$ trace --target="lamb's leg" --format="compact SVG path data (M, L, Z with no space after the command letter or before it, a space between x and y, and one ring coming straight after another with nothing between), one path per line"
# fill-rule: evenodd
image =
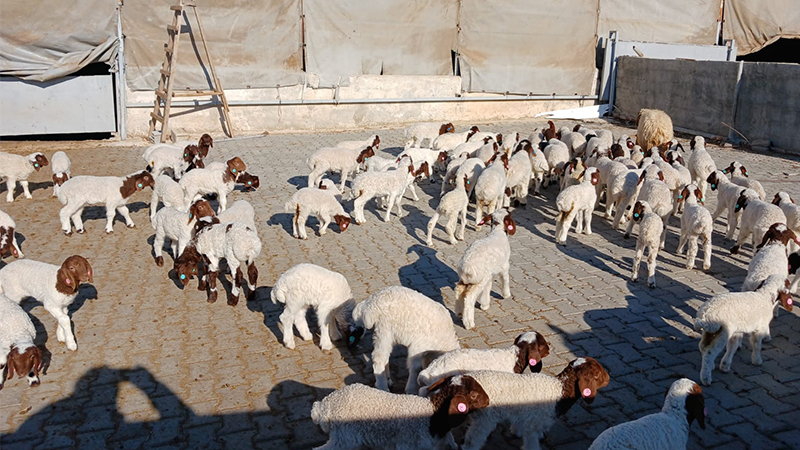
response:
M412 198L414 201L418 201L419 199L416 191L415 184L413 181L408 187L409 188L411 192Z
M761 355L762 340L764 339L764 333L761 331L757 331L749 334L749 338L752 351L751 356L751 363L754 365L759 366L763 364L763 361Z
M427 227L426 241L426 245L431 246L433 245L432 239L432 235L433 231L438 223L438 218L439 220L440 215L437 210L429 221Z
M242 286L243 276L240 266L240 262L234 257L227 257L226 259L228 263L229 269L233 277L231 290L227 299L227 304L231 306L236 306L239 300L240 288Z
M500 275L502 286L502 295L505 300L511 297L510 286L509 263L507 262L504 266L500 273Z
M480 285L478 300L479 306L481 310L485 311L489 309L491 304L491 294L492 282L491 278ZM474 302L473 300L473 306ZM473 307L474 312L474 306Z
M346 182L349 172L350 171L344 170L341 171L340 182L340 186L339 191L343 193L345 192ZM317 179L317 186L321 180Z
M483 417L482 420L469 420L469 427L465 435L464 442L462 446L462 450L479 450L483 448L489 436L497 426L497 422L488 417Z
M726 352L722 359L720 363L719 369L723 372L729 372L734 354L738 349L741 343L743 337L742 333L736 333L727 340Z
M462 321L464 328L468 330L474 328L475 324L474 319L474 315L476 296L481 294L483 290L481 286L471 285L466 285L464 295L462 308Z
M160 226L156 229L155 233L153 245L153 250L156 266L162 267L164 263L163 256L163 248L165 237L165 232ZM174 257L177 258L177 256Z
M308 176L307 181L307 187L318 187L320 180L322 176L325 172L324 170L320 170L315 167Z
M669 217L669 215L665 216L667 217L662 218L663 224L662 230L659 241L658 249L664 249L665 247L665 243L667 232L667 225Z
M209 289L207 300L208 303L212 303L216 302L218 295L216 283L218 275L218 270L213 270L210 266L207 273L208 277L208 291Z
M399 205L400 201L395 194L390 194L389 196L387 209L384 218L384 222L389 222L391 218L391 211L396 201L398 204L398 217L400 217L400 207Z
M294 323L301 337L304 341L308 341L313 340L313 336L309 328L306 317L306 309L304 308L295 313L294 319Z
M159 199L158 194L154 188L151 196L150 209L150 215L151 223L156 215Z
M225 211L227 206L227 197L225 192L219 192L217 193L219 204L219 213L221 213Z
M117 208L117 210L123 217L125 219L126 225L129 228L135 228L135 225L130 216L129 210L128 210L127 206L123 205Z
M738 213L734 212L734 207L728 208L727 226L726 235L726 239L733 239L734 234L736 229L738 225Z
M59 217L61 224L61 228L64 233L68 235L72 234L72 227L70 223L71 217L74 213L73 209L68 202L67 204L60 209L59 213Z
M66 342L67 348L72 351L76 351L78 347L73 334L71 326L71 322L69 317L60 306L56 306L45 304L45 309L58 321L57 334L58 342Z
M355 199L353 213L356 223L361 224L365 223L364 210L364 204L370 199L366 196L360 196Z
M301 207L299 212L296 216L297 226L297 231L299 239L307 240L308 238L306 227L306 222L308 217L308 213Z
M374 348L372 353L373 367L373 371L376 378L376 383L375 387L385 391L389 391L389 380L390 376L389 367L389 359L393 345L393 340L392 336L387 336L382 333L375 333L373 336L373 344Z
M531 432L524 430L520 430L523 434L522 438L523 440L523 450L540 450L540 435L537 431Z
M293 331L294 323L294 317L296 316L297 312L291 310L291 308L287 305L282 313L279 318L281 324L283 329L283 342L286 347L290 349L295 349L295 343Z
M585 223L584 230L584 234L587 235L592 235L591 222L592 222L593 212L589 210L584 210L583 212Z
M14 193L16 186L16 179L14 178L9 177L6 181L7 187L7 194L6 201L10 203L14 201Z
M731 254L737 254L741 246L750 236L752 234L750 230L745 230L747 229L743 228L739 230L739 235L734 246L730 249Z
M105 229L106 233L113 233L113 221L115 217L116 211L114 205L107 204L106 209L107 223Z
M700 380L705 385L711 384L712 380L712 372L715 364L714 363L717 357L724 347L728 339L726 330L723 328L718 333L714 334L703 332L699 345L699 349L701 353L702 362L700 374Z
M19 246L17 238L15 233L13 237L12 238L12 244L15 249L16 249L18 256L18 258L25 258L25 256L22 252Z
M709 232L708 235L704 236L703 247L704 254L703 269L704 271L708 271L711 267L712 245L711 236L711 232Z
M635 221L631 219L628 220L628 224L626 230L626 231L623 236L625 239L630 238Z
M23 179L20 183L23 189L24 194L25 198L30 199L32 199L32 196L29 190L28 181Z
M556 239L557 243L561 244L565 244L567 239L568 233L573 221L578 214L575 207L574 209L570 210L561 222L560 234L557 234Z
M475 228L478 230L480 226L478 225L483 218L483 206L484 206L482 201L478 199L476 202L475 223Z
M464 240L465 233L465 229L467 220L468 205L464 205L466 206L461 210L460 215L461 213L461 221L459 230L457 234L456 235L456 239L460 240Z
M689 243L686 268L689 269L693 269L695 264L695 260L698 252L698 237L695 235L693 235L688 238L688 243Z
M636 252L634 257L632 270L631 281L637 281L638 279L639 266L640 266L644 251L644 243L639 240L637 240L636 248Z
M449 216L446 224L445 229L448 235L450 244L454 246L458 242L455 236L455 232L457 224L458 218L458 212L454 212Z
M422 369L422 353L416 353L414 354L409 354L407 358L408 379L405 388L405 394L417 394L419 390L418 379L419 374Z
M630 197L623 196L620 200L616 210L614 214L613 227L614 231L615 230L619 229L619 224L624 223L623 219L628 206L630 202Z
M327 233L327 229L329 226L331 222L330 220L330 216L327 216L327 215L320 218L321 224L318 232L319 236L323 236Z
M583 233L585 219L584 221L585 211L583 210L578 210L576 215L575 218L575 234L579 234Z
M649 246L648 251L648 258L647 262L648 266L648 287L652 289L656 287L655 277L655 273L657 264L658 246Z
M336 326L330 327L332 320L332 311L328 308L320 306L317 310L318 323L320 330L320 348L324 351L332 350L333 346L331 340L331 330L336 328Z

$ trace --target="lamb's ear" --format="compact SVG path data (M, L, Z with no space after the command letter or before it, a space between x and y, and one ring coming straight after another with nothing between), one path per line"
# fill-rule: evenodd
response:
M644 180L646 176L646 172L643 172L640 176L638 181L637 184L637 185L641 184Z
M790 292L786 291L779 291L778 298L782 305L787 311L791 312L793 308L793 300ZM788 279L786 281L788 284ZM788 285L787 288L788 290Z
M433 383L427 387L427 392L431 392L436 390L437 389L443 384L446 382L450 382L448 381L453 377L445 377L437 380Z
M492 215L490 214L486 216L478 223L478 227L479 226L485 225L487 222L491 223L492 217Z
M662 171L658 171L658 173L657 173L659 178L662 182L666 180L665 179Z
M744 165L740 166L740 170L743 176L748 177L749 177L749 175L747 170Z
M702 192L699 188L695 188L694 193L696 197L701 204L704 204L704 198L702 194Z
M19 353L16 347L11 349L8 355L7 365L8 369L7 374L7 379L13 379L14 373L15 359ZM20 376L24 376L21 373Z
M678 197L677 202L679 203L685 200L689 193L688 187L685 187L681 192L679 196Z
M772 204L777 205L779 206L780 204L781 199L780 198L780 193L776 193L772 201ZM55 175L54 176L55 178Z
M584 176L586 172L586 169L584 169L577 178L577 179L582 180L583 180Z
M505 230L508 235L514 235L516 230L516 226L514 221L510 214L509 214L504 217L504 226Z
M695 384L693 389L686 398L685 405L687 412L687 420L690 427L693 420L697 420L701 429L705 429L705 414L706 412L701 388Z

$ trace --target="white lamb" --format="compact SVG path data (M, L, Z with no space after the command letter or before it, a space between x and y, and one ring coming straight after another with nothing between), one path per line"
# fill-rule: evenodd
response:
M280 275L269 295L274 305L277 301L286 305L279 319L283 329L283 343L287 348L294 349L295 345L293 330L295 326L303 339L308 341L313 339L306 320L306 312L311 306L315 310L320 330L320 348L325 351L333 349L332 340L344 339L348 347L355 347L364 333L364 329L356 325L351 317L355 305L348 282L343 275L313 264L298 264Z
M378 135L372 135L367 138L362 140L342 141L336 144L336 148L344 148L354 150L363 150L368 147L371 147L375 151L379 150L380 146L380 139Z
M172 251L173 259L177 259L181 255L188 244L194 236L194 226L197 220L203 217L215 215L210 203L205 200L199 200L190 207L188 213L171 207L165 207L158 211L151 223L155 231L153 250L156 265L162 267L164 263L163 256L163 248L166 238L170 238L170 246Z
M425 396L429 386L438 380L479 370L491 370L512 373L523 373L529 366L532 373L539 373L543 366L542 359L550 354L549 346L543 336L536 331L521 333L510 347L491 349L459 349L443 354L430 363L418 376L418 383L420 387L419 395Z
M459 376L444 380L435 388L428 399L413 395L394 394L360 384L349 385L328 395L322 400L314 403L311 410L311 419L329 434L329 441L314 450L347 450L365 447L380 449L431 449L458 448L449 430L460 425L473 412L489 405L488 397L482 387L469 376Z
M42 153L38 152L25 156L0 152L0 177L6 180L7 191L6 202L14 202L14 193L16 186L16 182L19 181L23 189L25 198L32 199L28 185L28 178L34 171L38 171L43 167L49 164L47 159Z
M71 162L66 153L62 151L58 151L53 154L51 158L51 167L53 174L53 182L54 184L53 197L57 196L57 192L60 186L69 179L71 175L70 171L71 167Z
M510 245L507 236L515 234L516 226L509 212L503 208L482 219L480 225L490 222L492 229L488 235L473 242L467 249L457 265L459 280L455 288L456 299L455 310L456 314L462 316L462 321L465 328L470 329L474 328L474 307L477 300L482 310L487 310L490 306L490 294L493 276L499 275L502 283L502 298L507 298L511 297L509 272L510 262Z
M465 182L468 190L468 196L471 196L474 190L478 180L486 167L482 160L476 158L469 158L461 164L455 173L454 184L456 179L460 179L467 178Z
M692 152L689 156L687 163L688 168L691 174L693 181L700 189L704 198L706 194L707 181L710 175L717 171L715 162L706 149L705 140L702 136L695 136L690 142L690 148Z
M308 166L311 171L308 177L308 182L307 187L314 187L318 186L324 174L328 172L340 172L340 191L344 192L346 181L349 175L355 174L363 163L375 155L375 151L373 147L361 147L356 149L335 147L324 147L313 153L306 161Z
M455 189L446 193L440 200L436 210L429 222L427 226L426 245L433 246L432 235L434 229L438 223L440 216L444 216L447 220L445 227L451 245L455 245L458 240L463 240L467 217L469 198L468 190L470 189L467 183L470 179L465 175L462 179L456 179ZM461 219L461 226L459 230L455 230L460 215Z
M593 358L578 358L570 363L564 370L555 377L539 373L519 374L491 371L468 372L484 389L488 395L490 407L472 413L462 450L477 450L482 448L490 434L494 431L498 424L504 423L509 425L514 434L521 436L523 440L523 449L540 450L539 438L555 423L558 416L565 414L580 397L588 404L593 402L599 390L608 385L610 380L607 371Z
M106 211L106 233L113 233L113 220L117 211L122 215L128 228L135 227L125 203L135 193L141 191L145 188L154 186L154 180L151 174L145 171L140 171L124 177L106 176L102 177L90 176L77 176L70 179L61 186L58 192L58 199L64 205L59 212L62 230L68 236L72 234L71 220L79 234L84 232L83 224L81 216L85 207L91 205L105 205Z
M475 185L476 213L476 228L480 226L478 223L483 218L484 210L487 215L492 213L504 204L504 196L510 194L510 190L507 189L506 185L508 166L508 156L503 153L496 157L481 173Z
M423 177L431 178L432 172L435 169L443 168L447 157L447 152L440 152L422 148L411 148L403 151L398 157L399 159L406 155L409 156L416 167L421 167L422 163L427 163L428 167L431 172L424 175ZM414 183L410 183L408 187L410 188L413 200L415 201L419 200Z
M701 387L688 378L682 378L672 383L665 400L661 412L648 415L633 421L614 426L604 431L595 439L588 450L606 450L629 449L647 450L686 449L688 442L689 432L692 422L696 419L701 429L705 429L706 409Z
M760 200L756 191L749 189L744 189L737 200L734 208L734 212L741 212L741 219L739 235L735 244L731 249L731 254L737 254L742 244L750 237L754 253L756 252L756 243L762 241L764 235L771 226L776 223L786 224L786 217L780 207Z
M766 193L760 182L749 177L749 173L745 166L743 166L739 161L733 161L728 167L723 170L723 173L730 174L733 182L741 187L751 189L758 193L759 199L763 201L766 200Z
M8 364L8 379L12 379L16 370L20 378L27 377L28 386L40 385L39 372L42 367L42 352L34 343L36 332L34 324L26 312L15 302L11 300L4 295L0 294L0 390L2 390L5 381L4 370Z
M402 217L402 196L407 186L412 183L417 176L425 173L430 174L427 163L422 163L416 171L410 158L401 158L397 169L383 172L366 172L358 175L353 182L351 190L352 196L355 200L353 214L356 223L361 224L365 223L364 206L371 199L377 197L388 197L387 207L384 221L389 223L391 216L391 211L395 204L397 205L397 216Z
M346 231L351 222L351 218L346 213L334 194L326 189L320 189L312 187L306 187L297 191L285 205L285 212L294 214L292 221L292 229L293 237L300 239L309 239L304 226L309 215L315 216L320 223L319 236L327 234L327 228L333 220L340 228L341 232Z
M400 286L394 286L382 289L357 305L353 311L353 319L366 329L373 329L373 344L372 359L377 388L388 392L391 381L389 370L389 357L395 344L406 346L408 350L407 364L409 375L404 392L414 394L418 392L417 379L422 366L423 355L427 352L445 352L460 348L449 312L444 306L413 290Z
M513 154L509 160L507 173L506 186L512 191L509 200L513 198L514 206L518 206L519 204L526 205L527 201L528 192L532 175L532 168L530 160L530 154L521 148Z
M6 213L0 210L0 258L12 255L16 258L23 258L25 257L20 248L16 236L16 225L14 220Z
M477 126L472 126L470 129L464 132L454 133L446 133L439 136L435 139L431 145L431 148L435 150L446 151L453 149L460 144L468 141L474 135L480 131Z
M580 184L568 187L559 194L556 200L556 204L559 215L556 219L555 239L558 244L565 244L573 220L577 219L576 233L592 234L591 228L592 212L596 202L597 194L595 188L599 181L598 169L593 166L584 170L581 176L582 180Z
M684 246L689 243L686 269L693 269L698 250L698 238L702 238L704 255L703 270L708 271L711 265L713 222L711 214L704 206L704 198L699 187L693 184L689 184L681 192L677 200L685 204L684 211L681 217L681 232L680 241L677 250L677 254L682 254Z
M753 291L771 275L779 275L785 278L789 278L789 262L787 248L789 242L800 243L800 238L783 224L777 223L771 226L765 234L761 242L756 248L757 252L750 261L747 275L742 285L741 291Z
M384 171L390 169L397 168L397 158L386 158L379 156L375 155L371 157L365 157L364 162L366 165L366 170L372 172ZM317 187L321 186L321 182L322 183L326 181L330 183L335 188L335 184L330 181L332 180L323 179Z
M488 165L489 161L491 161L499 151L499 145L494 140L490 140L471 153L470 157L479 159Z
M158 143L149 147L143 152L142 157L145 161L154 177L158 177L167 169L171 170L175 179L180 179L192 163L198 160L199 150L196 145L181 146L164 143Z
M468 158L474 152L479 149L487 143L494 139L488 138L482 140L478 140L472 139L458 145L454 148L447 151L448 160L454 159L466 154Z
M791 196L787 192L781 191L774 196L772 203L780 207L786 216L787 221L786 223L788 228L798 235L800 235L800 207L797 206ZM795 250L799 247L795 244L791 244L789 248Z
M216 162L208 165L202 169L196 169L188 172L180 179L179 184L184 191L184 204L188 206L205 194L216 194L219 202L219 206L218 213L222 213L227 208L227 195L233 191L237 180L246 170L246 164L238 157L234 157L223 163Z
M657 264L657 257L660 246L660 239L664 229L664 225L660 216L652 210L647 201L637 201L633 209L633 216L631 224L636 223L640 225L636 246L636 252L633 262L631 281L638 281L638 274L645 248L648 252L647 266L648 264L648 276L647 283L650 288L656 288L655 276L655 272Z
M44 307L57 321L58 325L56 334L59 342L66 342L68 350L75 351L78 347L72 330L72 326L68 313L68 307L76 298L80 284L86 282L93 283L92 269L87 260L80 256L74 255L69 257L59 266L27 259L14 261L0 269L0 292L14 302L18 303L27 298L32 298L43 303Z
M448 161L445 173L443 177L442 184L440 191L440 197L455 188L456 180L456 173L461 165L468 159L468 154L461 154L458 158L452 159Z
M709 175L706 180L712 191L718 191L717 196L717 207L711 218L714 222L723 212L727 211L726 239L732 239L736 230L741 214L741 212L735 208L739 196L743 189L729 180L721 171L717 170Z
M427 140L429 147L437 137L446 133L454 133L454 126L451 122L443 123L430 122L428 123L420 123L412 125L404 130L404 134L407 139L405 146L406 148L419 147Z
M727 351L720 362L719 369L723 372L729 372L734 354L740 345L744 334L749 334L749 339L752 350L751 363L758 366L762 364L761 351L761 342L771 336L769 326L777 306L782 306L791 312L793 301L788 290L788 280L781 275L770 275L755 292L740 292L720 294L703 303L697 311L694 327L696 331L703 331L699 347L702 357L702 365L700 373L701 382L706 385L712 383L712 371L716 358L727 345Z
M626 172L615 173L609 181L607 185L606 204L611 203L615 209L612 225L613 229L618 229L620 224L624 224L627 220L626 216L628 208L633 205L641 189L643 169L630 169Z
M560 140L565 143L570 152L571 158L580 157L585 154L586 142L585 136L577 132L567 131L565 132L560 132Z
M539 187L545 182L546 178L551 171L549 164L546 159L543 152L538 147L533 145L530 140L521 140L518 146L527 152L530 158L532 169L532 173L531 182L534 194L539 194Z
M569 162L570 158L570 152L566 145L557 139L553 138L546 143L542 141L539 145L539 147L542 151L549 167L549 171L545 178L544 182L546 187L553 181L554 173L557 169L563 170L563 166Z
M186 211L187 209L185 204L184 191L180 185L171 177L167 175L160 175L155 178L150 204L150 217L151 223L157 212L159 201L163 203L165 207L171 207L181 211Z
M651 165L645 169L640 179L644 180L641 187L637 200L647 202L654 212L660 216L663 224L667 225L673 209L673 196L670 190L664 182L663 172L655 165ZM667 229L665 225L661 234L660 244L660 248L663 249L665 245L666 233ZM635 221L630 221L624 236L627 239L630 235Z

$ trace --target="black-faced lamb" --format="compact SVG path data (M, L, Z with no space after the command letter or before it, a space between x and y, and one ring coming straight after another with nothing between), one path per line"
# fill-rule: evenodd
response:
M698 250L698 238L702 238L704 255L703 270L708 271L711 265L713 222L711 214L704 206L704 198L699 187L693 184L689 184L681 192L677 200L685 204L684 211L681 217L681 235L677 251L678 255L683 253L684 246L688 243L688 251L686 269L693 269Z
M450 122L446 123L430 122L428 123L420 123L412 125L404 130L404 134L407 140L404 146L407 148L417 147L417 148L421 147L423 142L428 141L429 147L437 137L446 133L454 133L454 125Z
M71 174L71 162L66 153L62 151L58 151L53 154L51 158L51 167L53 174L53 185L54 183L53 197L57 196L57 192L60 186L70 178Z
M322 236L327 233L327 228L332 221L336 223L342 232L346 231L351 222L351 218L347 215L342 206L336 198L334 193L327 190L313 187L306 187L299 190L293 194L291 198L285 205L285 212L293 213L292 226L293 237L300 239L308 239L305 227L307 218L311 215L316 216L320 223L318 235Z
M637 201L633 209L631 224L636 223L640 225L637 239L635 256L633 262L631 281L638 281L638 274L645 248L648 252L647 266L648 264L648 276L647 283L650 288L656 288L655 273L657 262L657 257L660 246L661 235L663 234L664 226L661 218L651 207L647 201Z
M37 152L26 156L0 152L0 178L5 179L7 190L6 202L14 202L14 193L16 186L18 180L23 189L25 198L32 199L28 185L28 178L34 171L38 171L49 163L44 154Z
M8 379L12 379L16 370L20 378L27 377L28 385L33 386L40 385L39 372L42 368L42 351L34 343L36 332L33 322L25 311L15 302L11 300L4 295L0 294L0 391L5 383L4 368L8 365Z
M576 233L584 233L588 235L592 233L591 228L592 212L596 202L597 195L595 187L599 182L599 173L597 168L591 167L584 170L580 176L582 180L580 184L568 187L559 194L556 200L556 204L559 215L556 219L555 239L558 244L565 244L573 220L577 219Z

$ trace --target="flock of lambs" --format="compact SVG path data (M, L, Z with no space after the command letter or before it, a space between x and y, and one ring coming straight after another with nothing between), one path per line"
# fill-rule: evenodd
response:
M475 228L490 227L468 246L457 266L456 311L466 329L475 327L475 305L488 310L493 277L500 275L503 299L510 297L510 241L517 228L510 211L542 186L558 184L556 242L564 245L574 221L576 233L591 234L592 213L603 201L605 216L616 229L624 225L627 238L639 224L632 277L635 282L646 249L649 287L656 287L656 257L664 247L667 220L680 214L681 231L679 253L688 245L686 268L694 268L700 240L703 246L703 270L710 269L713 221L727 212L727 239L740 230L732 254L749 241L754 253L741 292L716 295L698 309L694 328L702 332L700 382L710 385L716 357L727 347L719 368L726 373L745 333L750 337L753 364L761 365L761 342L770 338L769 325L781 306L790 311L800 275L791 286L788 279L800 265L800 211L786 192L777 192L770 204L762 186L737 161L719 170L698 135L685 147L673 137L670 117L658 110L641 110L635 139L581 126L556 130L554 124L529 136L484 132L475 127L457 133L452 123L424 123L407 128L404 152L389 159L377 155L381 141L377 135L320 149L308 157L308 186L297 191L284 206L292 214L293 237L307 239L307 216L317 216L321 236L333 221L344 232L352 222L365 223L364 209L373 198L388 222L396 205L398 217L406 190L416 199L415 183L424 178L442 177L440 202L428 224L425 242L430 245L441 217L450 244L465 239L468 206L475 204ZM461 349L450 313L443 305L402 285L383 288L357 303L345 276L313 264L299 264L280 275L271 291L271 301L286 304L280 319L285 347L294 348L294 328L304 340L312 339L305 312L313 307L319 322L321 349L328 350L340 339L353 348L369 329L373 332L372 362L376 388L353 383L313 404L310 417L330 436L323 448L458 448L450 430L468 422L462 449L481 449L498 423L508 424L528 448L538 449L541 436L580 399L589 404L611 380L599 361L589 357L577 358L555 377L539 373L550 348L541 334L531 331L520 334L510 347L497 349ZM155 232L153 248L156 264L163 265L163 245L169 238L175 276L185 287L194 277L210 303L216 301L221 259L226 261L233 281L227 304L236 305L245 283L251 296L259 279L254 260L262 253L253 206L243 199L227 206L226 196L240 183L247 190L259 188L259 181L238 156L223 162L204 163L214 140L206 134L196 144L156 144L143 153L148 169L123 177L70 176L69 158L61 151L52 156L54 193L63 205L59 215L64 233L83 232L81 214L87 205L106 205L108 233L116 211L133 227L125 204L131 195L151 186L150 218ZM90 262L75 254L59 266L20 258L0 269L0 365L38 385L42 351L34 345L35 327L19 303L28 296L37 299L58 322L57 337L71 350L77 349L67 308L76 297L80 283L93 282ZM702 388L686 377L672 383L661 412L607 429L593 442L591 449L641 448L686 448L691 422L706 428ZM0 153L0 175L7 181L9 202L18 180L29 199L27 176L49 163L41 152L26 157ZM390 394L389 357L395 344L408 347L406 394ZM0 255L22 258L11 217L0 212ZM713 214L703 206L709 189L717 194L717 209ZM325 173L340 173L339 185L324 177ZM219 206L216 212L205 196L216 195ZM343 210L344 200L353 200L352 215Z

